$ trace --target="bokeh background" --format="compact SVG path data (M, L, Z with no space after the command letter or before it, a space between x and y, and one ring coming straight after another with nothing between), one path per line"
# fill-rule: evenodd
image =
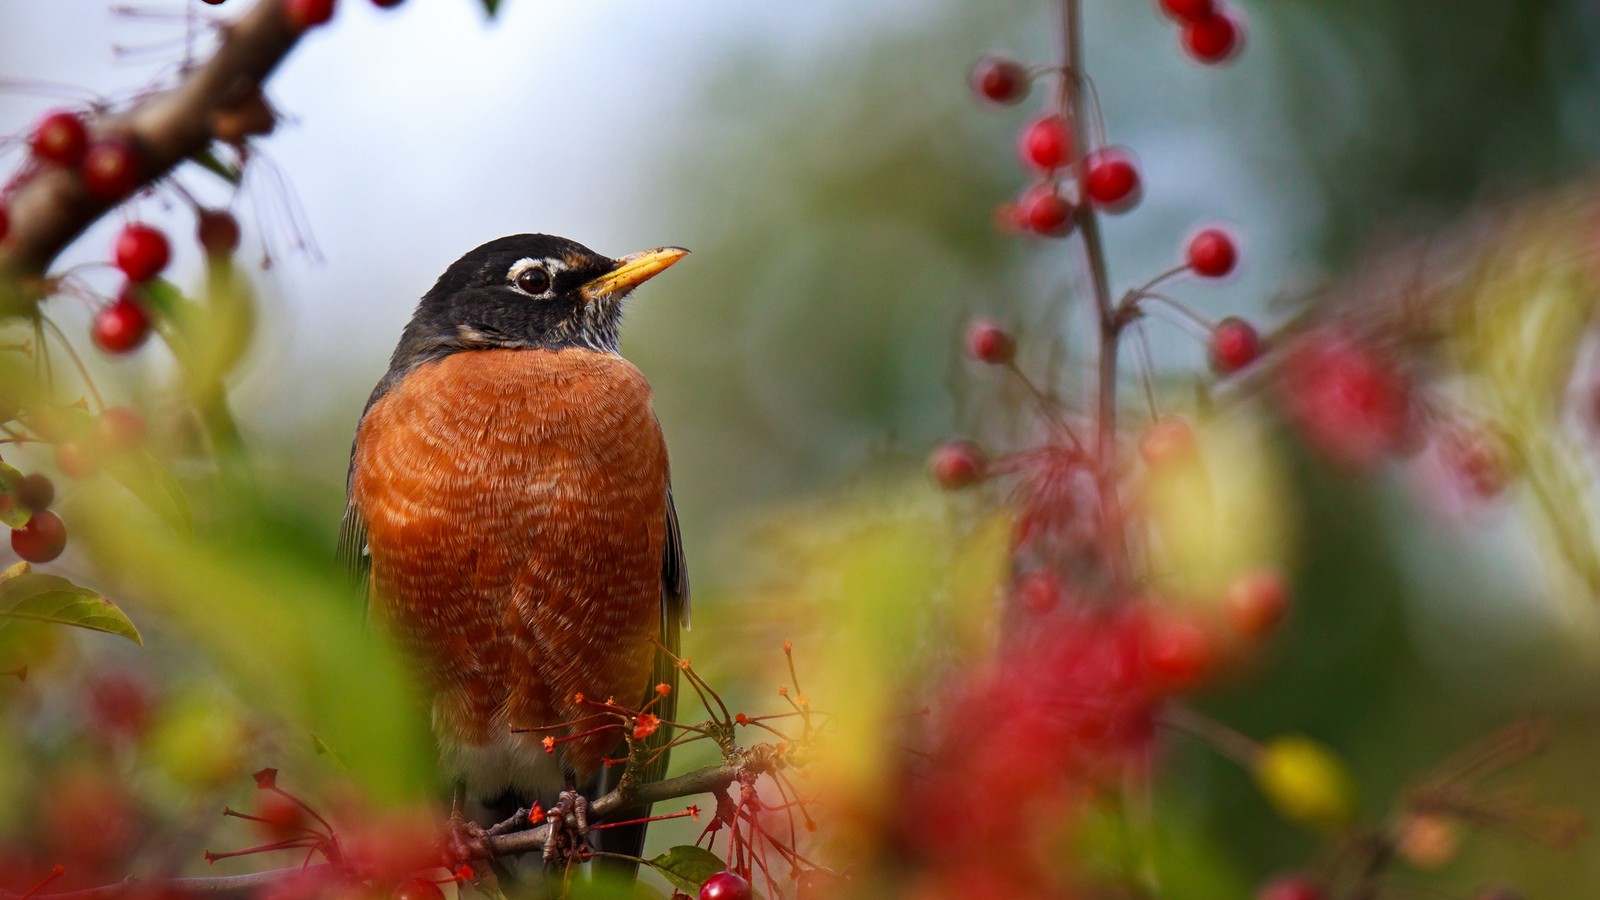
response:
M959 356L960 327L976 313L1016 325L1040 371L1054 343L1071 350L1085 322L1074 313L1076 249L999 234L991 212L1025 183L1012 136L1037 107L981 109L964 86L968 64L992 49L1043 62L1056 56L1054 9L1038 0L819 0L803 3L506 0L493 22L470 0L413 1L390 13L345 0L334 25L309 37L272 82L270 96L287 117L235 207L247 229L242 259L272 258L259 278L260 330L233 397L283 536L300 560L333 550L353 424L417 298L452 259L484 240L515 231L557 232L614 255L667 243L692 248L694 256L634 298L623 350L651 378L669 444L697 602L688 652L737 687L767 677L776 639L823 640L833 623L802 600L776 609L756 587L786 565L771 530L915 474L929 446L951 432L1004 427L988 410L1011 397ZM1225 284L1177 289L1201 309L1283 323L1310 286L1348 275L1389 238L1449 226L1498 198L1583 184L1600 150L1600 8L1586 0L1244 0L1250 35L1242 58L1219 70L1192 65L1152 3L1087 2L1088 60L1112 140L1135 149L1145 169L1144 204L1106 225L1113 281L1126 288L1173 264L1186 233L1201 221L1231 222L1245 241L1245 271ZM1530 771L1543 794L1600 815L1592 758L1600 746L1600 635L1591 598L1564 587L1517 497L1468 516L1440 509L1413 470L1389 466L1361 480L1330 471L1283 438L1272 445L1296 500L1262 528L1283 530L1295 549L1296 615L1252 672L1205 695L1201 703L1247 734L1304 731L1346 754L1372 811L1434 761L1524 711L1546 712L1558 724L1557 748ZM56 81L116 96L170 72L183 53L183 18L121 15L99 0L0 6L0 76ZM1239 770L1178 741L1162 812L1175 842L1200 849L1223 896L1312 854L1316 839L1279 823ZM1459 894L1492 880L1520 884L1534 897L1576 897L1600 890L1600 857L1589 844L1562 855L1497 838L1475 837L1434 883ZM181 657L155 617L159 666L96 635L70 639L160 683L213 663ZM157 349L97 367L135 396L156 392L171 362ZM1177 328L1155 326L1154 355L1176 384L1203 364L1202 348ZM0 96L0 133L20 132L53 101L12 82ZM104 259L116 222L94 228L60 262L62 267ZM139 214L186 236L191 214L147 200ZM179 239L174 281L200 281L199 248ZM51 313L73 334L86 334L89 308L62 300ZM926 500L957 529L971 505L942 506L928 486ZM228 196L200 172L181 178L214 202ZM1066 363L1056 385L1070 395L1082 377ZM83 581L116 580L76 557Z

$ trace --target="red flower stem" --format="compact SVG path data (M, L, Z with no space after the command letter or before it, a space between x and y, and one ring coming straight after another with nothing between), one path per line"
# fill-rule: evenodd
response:
M281 827L280 824L261 817L241 812L225 807L222 814L227 817L233 817L266 825L275 828ZM325 836L314 829L304 826L299 826L296 830L302 832L308 836L319 837Z
M19 900L27 900L35 895L46 886L64 873L64 867L60 864L55 864L50 872L23 895Z
M321 841L311 841L306 838L296 838L288 840L271 843L236 851L218 852L206 851L204 857L208 863L213 863L218 860L266 852L270 852L287 849L315 848Z
M595 713L590 715L567 721L544 726L533 726L529 727L519 726L511 726L509 730L512 734L521 733L534 733L571 727L584 722L605 717L608 713Z
M1199 326L1202 330L1208 334L1215 328L1215 323L1210 320L1191 307L1167 295L1148 291L1136 295L1130 294L1128 298L1129 310L1136 310L1140 302L1146 300L1154 300L1163 304L1168 308L1182 315L1188 320Z
M629 825L646 823L678 818L695 816L698 810L690 810L686 809L678 812L628 820L591 825L588 830L594 831Z
M1081 440L1061 413L1055 400L1044 393L1033 380L1028 377L1015 363L1014 359L1007 362L1006 366L1011 373L1027 390L1031 398L1052 425L1064 433L1080 453L1085 452Z
M717 724L731 727L732 717L719 695L700 677L686 661L670 651L666 646L657 641L656 645L659 652L664 654L677 665L687 678L697 694L708 714L715 718L715 714L707 697L708 692L715 701L722 714L722 718Z

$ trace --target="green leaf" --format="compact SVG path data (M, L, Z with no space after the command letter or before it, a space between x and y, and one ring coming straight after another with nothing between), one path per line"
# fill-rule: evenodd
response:
M152 456L147 453L130 453L121 455L108 463L106 471L181 536L188 537L192 532L192 515L186 494L174 476Z
M0 582L0 618L22 619L68 625L122 636L142 645L142 639L134 625L121 610L100 594L77 585L62 577L14 568L6 571L15 573Z
M242 186L242 173L239 169L224 162L213 153L211 149L207 148L195 154L190 158L197 164L216 175L223 180L237 187Z
M726 863L710 851L691 845L681 845L672 848L649 861L668 881L681 890L696 894L708 878L727 869Z
M481 0L486 11L491 18L496 15L500 4L500 0Z
M33 511L24 505L18 495L18 488L23 476L20 471L6 463L0 461L0 524L13 529L21 528L28 523Z

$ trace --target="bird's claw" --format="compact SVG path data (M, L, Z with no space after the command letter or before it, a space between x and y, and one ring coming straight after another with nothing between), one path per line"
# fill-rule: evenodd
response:
M453 811L447 823L444 840L446 853L450 859L452 868L475 860L487 858L492 855L488 844L489 832L475 822L465 818L459 811Z
M546 814L546 822L550 827L543 851L544 860L548 863L557 863L576 853L584 844L589 828L588 823L589 801L577 789L569 787L561 792L556 803ZM567 822L570 815L574 823Z

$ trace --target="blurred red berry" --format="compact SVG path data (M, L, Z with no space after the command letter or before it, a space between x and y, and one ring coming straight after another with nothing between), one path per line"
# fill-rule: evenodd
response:
M86 191L92 196L103 201L121 200L131 194L141 183L143 176L138 149L130 139L120 136L108 136L96 140L89 145L82 159L81 176Z
M1279 382L1287 408L1312 445L1340 465L1366 467L1410 444L1414 428L1410 382L1387 353L1339 331L1320 329L1303 336L1285 353Z
M1148 428L1140 437L1138 447L1141 458L1151 469L1158 469L1177 463L1191 460L1196 457L1198 445L1193 429L1187 421L1181 418L1169 416L1161 419Z
M1269 569L1257 569L1238 575L1227 587L1224 598L1225 613L1234 630L1246 638L1259 639L1271 632L1283 618L1288 608L1288 588L1281 574Z
M126 226L120 233L115 243L114 254L115 263L132 282L139 283L149 280L164 270L170 261L171 251L169 242L163 232L146 224L133 223Z
M1106 147L1092 152L1086 160L1083 185L1085 194L1094 205L1109 212L1123 212L1138 204L1141 192L1141 183L1139 171L1132 155L1127 150L1117 147Z
M1160 0L1161 9L1169 16L1182 21L1192 21L1201 19L1211 16L1215 11L1215 0Z
M94 727L115 738L136 738L144 733L150 722L151 706L149 692L139 680L124 672L106 672L91 680L87 686L88 710Z
M21 479L17 487L17 497L23 505L36 512L49 508L55 498L55 488L53 483L44 473L31 473Z
M85 446L75 441L69 441L56 444L54 456L56 465L62 474L69 478L76 479L86 478L94 474L98 467L98 462Z
M930 472L943 488L950 490L963 488L978 482L984 477L987 461L984 453L975 443L965 440L953 440L937 447L933 452L929 461Z
M48 510L35 511L24 527L12 530L11 545L14 552L22 559L34 563L45 563L56 559L63 552L67 538L64 523L55 512Z
M332 18L335 8L335 0L282 0L287 17L292 28L301 31L327 23Z
M1059 115L1047 115L1030 122L1019 135L1019 151L1024 162L1041 171L1047 172L1063 166L1072 158L1073 140L1068 120Z
M1206 64L1218 64L1232 59L1242 47L1244 32L1242 23L1229 12L1219 10L1208 16L1184 22L1182 29L1182 42L1185 49L1194 59Z
M30 138L31 152L36 159L66 167L75 167L83 160L88 144L88 133L82 118L76 112L58 111L46 115L36 126Z
M1275 878L1261 887L1256 894L1256 900L1328 900L1329 896L1316 882L1304 875L1286 875Z
M744 878L730 871L725 871L709 877L702 885L698 896L700 900L751 900L753 893L750 883Z
M0 205L0 241L4 241L9 232L10 223L8 210L2 205Z
M207 255L214 258L231 256L240 244L241 234L239 223L231 213L225 210L203 210L199 213L197 225L197 240Z
M1033 572L1023 577L1016 585L1015 594L1018 604L1027 611L1035 615L1045 615L1055 610L1063 596L1060 584L1056 577L1048 572Z
M143 446L147 436L147 427L143 417L133 410L124 406L112 406L103 410L96 420L97 431L102 445L111 452L130 452Z
M1019 102L1026 97L1030 89L1030 80L1026 69L1016 61L1001 57L987 57L979 61L974 67L970 76L970 83L973 90L986 100L998 104L1010 105Z
M1166 690L1181 691L1195 686L1205 676L1213 661L1213 643L1207 631L1198 624L1185 618L1161 618L1152 624L1147 645L1147 660L1152 671Z
M404 0L372 0L374 5L380 8L392 8L398 6Z
M101 309L94 319L92 325L92 336L94 343L104 351L111 354L124 354L138 348L147 339L151 329L150 318L138 301L125 291L119 298Z
M965 337L966 350L969 356L978 361L995 365L1008 363L1013 359L1015 352L1015 342L1006 330L991 322L976 319L968 327Z
M1486 433L1466 431L1455 431L1446 435L1439 447L1440 459L1452 474L1467 490L1480 499L1489 500L1501 494L1510 482L1510 467L1506 452L1496 438Z
M1258 332L1251 324L1237 317L1228 317L1219 322L1213 332L1210 357L1213 369L1222 374L1231 374L1248 366L1259 358L1262 352L1262 341Z
M1232 236L1222 228L1208 228L1194 234L1187 247L1187 263L1196 274L1206 277L1223 277L1235 269L1238 258L1237 246Z
M1053 185L1046 183L1032 186L1018 202L1021 214L1029 229L1042 236L1060 237L1070 233L1075 223L1073 207L1058 193Z
M993 213L993 225L997 231L1006 234L1015 234L1031 230L1028 222L1019 202L1005 202L997 205Z

